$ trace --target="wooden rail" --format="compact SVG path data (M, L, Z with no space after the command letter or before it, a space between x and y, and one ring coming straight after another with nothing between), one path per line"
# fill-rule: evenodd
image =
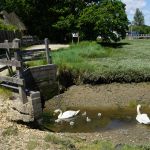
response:
M23 103L26 103L27 101L27 96L25 88L25 82L23 76L24 70L23 66L25 65L23 63L26 61L44 59L42 58L46 58L48 64L52 63L51 57L50 54L50 50L51 50L48 46L48 39L45 39L45 49L27 50L22 50L22 51L19 49L20 45L20 40L17 39L10 43L6 39L4 43L0 43L0 48L5 49L6 51L6 58L1 58L0 60L0 64L4 65L4 66L0 68L0 72L4 70L4 69L8 69L9 73L10 76L0 76L1 85L4 86L14 89L18 89L20 97ZM15 66L16 68L16 76L11 77L13 74L12 66ZM14 49L14 57L12 60L11 49ZM47 57L38 56L42 53L41 52L45 53L45 56ZM13 84L19 85L17 87L12 85ZM12 84L7 84L7 83L11 83ZM40 54L37 54L38 53Z
M135 39L149 39L150 38L150 34L141 34L133 35L135 34L130 34L129 37Z

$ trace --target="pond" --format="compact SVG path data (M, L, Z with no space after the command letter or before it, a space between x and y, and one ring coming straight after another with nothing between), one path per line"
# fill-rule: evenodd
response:
M137 125L138 124L135 118L136 118L136 108L120 108L112 109L114 108L106 109L94 109L90 108L86 109L80 108L69 108L66 110L76 110L80 109L80 113L75 117L69 120L67 120L59 122L55 122L55 119L56 121L58 113L56 116L52 113L54 112L44 112L43 115L43 122L42 127L44 127L44 128L54 132L62 132L79 133L98 132L108 131L109 130L126 129L129 127L133 127ZM148 112L148 109L144 108L143 112ZM88 122L86 118L88 116L88 119L89 117L91 121ZM86 116L82 114L86 111ZM98 113L101 113L101 116L98 116ZM145 127L150 129L150 126L147 126ZM70 125L70 122L72 122L72 125Z

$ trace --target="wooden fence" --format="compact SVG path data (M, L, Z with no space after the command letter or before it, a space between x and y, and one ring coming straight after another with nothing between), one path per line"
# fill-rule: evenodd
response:
M16 38L21 38L22 36L21 32L17 31L12 31L0 30L0 42L4 42L5 38L6 39L9 41L11 41Z
M128 35L129 39L150 39L150 34L135 34L137 35L133 34L129 34L131 35Z
M24 69L24 62L26 61L43 59L43 57L35 57L34 53L40 52L44 52L46 56L47 63L51 65L52 61L50 54L50 49L48 46L48 39L45 39L45 49L27 50L20 50L20 40L17 39L10 43L6 39L4 43L0 43L0 47L1 49L5 49L6 53L6 58L2 57L0 60L0 65L4 65L4 66L0 68L0 72L6 69L8 69L9 73L9 76L0 76L1 85L6 87L19 90L19 94L21 99L23 103L26 103L27 101L27 96L25 86L25 81L23 77ZM14 75L12 67L15 66L16 68L16 74ZM28 56L28 58L24 57L27 56ZM13 54L12 52L13 50Z

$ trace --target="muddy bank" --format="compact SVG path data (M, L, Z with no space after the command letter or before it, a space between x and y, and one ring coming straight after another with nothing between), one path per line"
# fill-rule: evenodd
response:
M136 105L140 103L149 107L150 107L150 82L146 82L148 83L140 83L122 84L118 83L108 84L96 85L94 86L90 85L86 85L72 86L64 93L53 98L46 102L45 109L49 108L54 109L59 107L63 109L66 109L66 107L74 107L91 108L116 107L125 107L127 106L132 107L136 107Z
M50 110L52 111L57 108L61 108L62 110L66 110L69 108L85 108L87 111L89 107L94 109L98 108L102 109L102 108L106 109L111 108L122 108L129 107L135 110L135 117L133 118L135 122L135 126L129 126L126 128L117 128L108 130L103 132L83 133L63 133L61 134L67 135L78 138L82 138L86 141L99 140L109 140L116 144L124 143L128 144L143 145L149 145L150 137L150 126L142 125L137 123L135 118L136 116L136 105L138 104L142 104L142 108L146 107L148 115L149 115L150 105L150 83L148 82L146 83L141 83L121 84L117 83L100 85L93 86L89 85L85 85L73 86L69 88L66 92L60 95L56 96L48 101L46 103L44 111ZM142 112L145 112L145 109L141 109Z

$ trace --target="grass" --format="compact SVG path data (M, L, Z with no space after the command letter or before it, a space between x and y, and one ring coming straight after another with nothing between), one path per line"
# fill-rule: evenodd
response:
M15 126L10 126L6 128L2 133L2 134L4 137L7 136L13 136L11 135L16 136L18 135L18 128Z
M131 145L123 144L119 144L115 145L110 142L111 141L101 141L97 140L91 143L85 144L83 144L81 143L79 147L79 149L84 150L148 150L150 147L148 146L139 146Z
M71 141L66 139L62 139L56 136L51 134L47 134L44 139L45 142L52 142L50 143L60 145L67 149L68 148L74 147L74 146L71 142Z
M38 143L37 141L32 140L28 142L26 148L27 146L27 150L33 150L37 147Z
M7 99L11 97L12 97L12 92L10 90L3 87L0 87L0 96L5 99Z
M133 82L150 81L150 67L149 63L150 55L150 40L146 39L138 39L134 40L124 40L117 44L105 45L99 44L95 42L89 42L87 41L72 45L68 48L57 51L52 52L53 63L57 65L59 70L60 76L67 74L73 77L73 82L79 82L89 83L87 82L94 83L99 83L122 82ZM44 64L46 63L42 61L30 62L30 66Z
M54 52L52 56L55 64L57 64L61 73L65 70L67 70L74 76L80 76L82 80L86 82L91 81L97 83L101 82L108 83L116 81L119 82L134 82L149 81L150 79L150 67L149 63L150 53L149 46L150 48L150 40L145 39L147 40L125 40L115 45L103 46L95 42L81 42L80 44L76 45L71 45L69 48Z

